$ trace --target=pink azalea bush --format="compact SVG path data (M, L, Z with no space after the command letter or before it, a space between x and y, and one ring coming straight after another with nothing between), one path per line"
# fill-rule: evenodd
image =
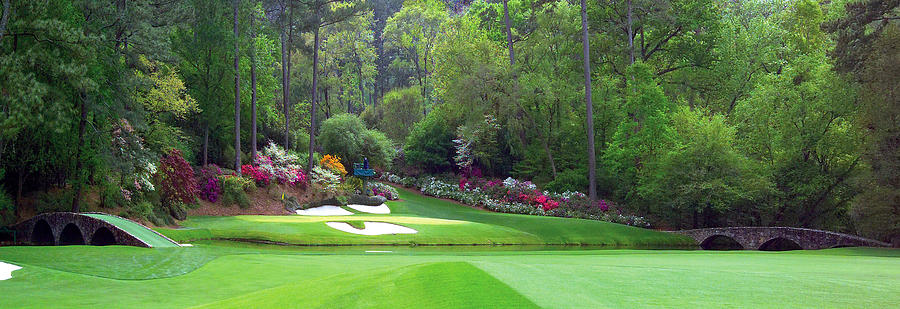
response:
M416 188L428 195L455 200L466 204L483 207L489 210L500 212L563 217L571 217L598 220L642 227L649 227L649 223L642 217L624 213L610 201L602 199L592 203L585 194L578 192L566 192L560 193L541 191L531 181L520 181L513 178L502 180L477 178L469 174L459 179L456 185L431 177L418 178L410 177L402 177L388 173L383 173L380 179Z
M258 186L266 186L274 180L281 184L304 187L308 182L308 178L306 174L299 164L299 158L295 155L288 153L283 149L271 142L254 161L252 165L246 165L242 166L242 175L252 178Z

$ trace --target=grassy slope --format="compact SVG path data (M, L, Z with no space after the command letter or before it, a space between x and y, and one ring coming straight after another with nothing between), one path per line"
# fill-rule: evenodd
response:
M602 308L640 307L843 308L888 308L900 303L900 251L885 249L837 249L809 252L743 252L609 250L550 252L474 252L459 254L436 251L420 254L410 247L403 252L368 254L357 248L346 248L340 253L327 253L287 247L251 246L236 248L200 244L194 248L182 248L187 259L210 255L219 257L184 275L166 278L159 274L176 273L182 262L133 264L128 258L139 255L165 262L167 255L152 253L162 250L124 247L0 247L0 259L23 266L10 280L0 281L0 308L93 307L163 307L180 308L193 306L274 307L427 307L441 308L472 307L521 307L534 306L561 308L579 307ZM141 278L137 271L154 280L117 280L108 278L120 277ZM58 270L56 258L68 265L65 271Z
M688 247L694 245L693 240L682 236L599 221L496 213L466 207L458 204L424 196L401 189L400 194L402 200L388 203L392 210L390 215L359 214L341 217L269 216L203 217L193 217L181 224L185 226L198 229L193 232L161 229L157 230L176 240L183 242L198 239L207 239L200 231L208 231L213 238L264 240L296 244L478 244L589 245L662 248L669 247ZM324 221L379 221L399 224L418 230L418 234L404 235L362 236L345 233L326 227Z
M89 214L84 215L105 221L121 229L142 240L154 248L167 248L178 247L178 244L171 241L161 236L152 230L133 221L116 216L101 214Z

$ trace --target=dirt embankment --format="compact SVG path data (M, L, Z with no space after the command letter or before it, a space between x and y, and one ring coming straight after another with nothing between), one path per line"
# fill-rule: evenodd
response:
M296 197L300 203L305 203L308 199L306 190L300 188L274 184L263 188L259 188L252 192L247 193L250 203L250 207L246 208L241 208L237 205L225 205L221 200L216 203L212 203L204 200L200 200L198 208L188 210L188 216L223 216L246 215L287 215L292 214L285 209L281 199L291 196Z

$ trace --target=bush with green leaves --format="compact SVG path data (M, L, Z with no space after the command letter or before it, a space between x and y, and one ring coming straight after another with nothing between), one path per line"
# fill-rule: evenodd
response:
M367 186L367 190L366 194L376 196L382 196L389 200L395 200L399 199L399 195L396 189L388 185L382 183L376 182L369 182Z
M588 170L585 168L581 168L577 169L568 169L558 173L557 177L546 185L545 189L553 192L576 191L584 192L588 187Z
M382 102L375 107L370 106L360 115L370 127L376 128L386 133L389 138L395 142L402 143L405 139L413 125L423 117L422 108L423 101L420 89L417 87L410 87L391 90L383 95Z
M456 136L456 126L450 123L445 117L444 109L440 108L429 114L415 125L408 136L404 147L405 157L408 164L412 165L416 165L429 172L441 172L449 170L454 166L454 158L456 151L453 140Z
M326 153L336 155L342 158L342 163L349 168L354 163L360 163L367 157L371 165L385 167L389 167L395 155L395 151L392 142L381 132L374 130L366 129L365 125L360 118L352 114L340 114L323 122L318 138L318 142L323 148Z
M253 180L237 176L224 175L219 177L222 191L221 196L222 205L227 207L235 204L242 208L250 208L250 201L247 193L257 189Z
M38 193L35 203L35 211L38 213L58 212L65 211L71 211L71 207L74 196L74 191L67 189L61 189L59 190L55 190Z
M331 194L335 194L339 193L341 185L341 179L339 175L335 174L328 170L320 167L316 166L312 168L311 179L312 183L316 185L324 191Z
M5 191L0 188L0 227L6 226L15 223L16 219L16 215L15 212L16 208L13 200Z

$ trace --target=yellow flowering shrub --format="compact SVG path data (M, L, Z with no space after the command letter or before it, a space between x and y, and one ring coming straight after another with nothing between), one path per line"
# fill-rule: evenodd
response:
M346 175L347 171L341 162L341 158L337 156L329 155L331 154L327 154L321 158L320 162L320 166L328 170L340 175Z

